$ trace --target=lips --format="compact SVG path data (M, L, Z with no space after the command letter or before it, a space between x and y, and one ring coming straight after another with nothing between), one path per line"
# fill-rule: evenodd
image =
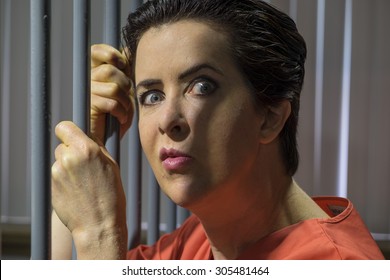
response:
M183 152L174 149L170 149L162 148L159 155L161 161L164 168L168 171L173 172L182 171L187 168L190 163L192 162L193 158L189 155Z

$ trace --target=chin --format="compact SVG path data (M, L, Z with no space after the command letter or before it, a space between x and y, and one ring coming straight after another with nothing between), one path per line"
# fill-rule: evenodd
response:
M205 189L196 186L191 184L180 184L176 183L172 183L163 185L160 185L162 190L173 202L181 207L185 208L189 210L200 201L205 194Z
M177 192L171 193L165 193L175 204L179 206L188 209L192 207L190 206L197 202L196 196L189 194L191 193L186 193L175 191Z

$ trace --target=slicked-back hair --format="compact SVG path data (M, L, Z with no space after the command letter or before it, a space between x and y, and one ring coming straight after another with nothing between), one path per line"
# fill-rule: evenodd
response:
M227 44L237 64L252 89L256 106L263 108L267 106L277 106L282 100L288 100L291 105L291 113L285 125L280 134L280 146L287 173L292 176L298 168L299 158L296 135L297 131L300 96L304 78L304 65L306 57L306 45L304 40L297 30L295 23L289 16L270 5L260 0L155 0L147 2L133 13L129 14L126 26L123 29L123 35L126 45L133 59L135 59L138 44L143 34L151 28L184 20L192 20L204 22L226 34L228 39Z

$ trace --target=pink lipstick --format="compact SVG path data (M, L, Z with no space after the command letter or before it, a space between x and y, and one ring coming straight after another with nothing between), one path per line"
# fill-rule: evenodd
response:
M184 153L174 149L170 149L162 148L159 155L162 162L163 167L168 171L174 172L181 171L187 167L191 162L193 158L187 154Z

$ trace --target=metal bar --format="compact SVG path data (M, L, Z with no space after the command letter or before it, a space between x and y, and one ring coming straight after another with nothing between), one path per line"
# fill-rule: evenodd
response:
M0 127L1 131L0 152L1 156L0 177L1 195L0 193L1 205L0 210L2 222L6 222L4 219L9 217L9 206L10 184L10 170L9 166L10 154L10 126L11 122L10 117L11 91L11 81L10 83L11 76L10 72L11 62L11 0L0 2L0 24L2 31L0 28L0 43L2 47L2 53L0 53L0 62L2 65L0 81L1 100L0 104L1 108L0 110L1 114L0 119L1 126Z
M295 22L297 21L298 11L298 0L290 0L289 7L289 15L294 21Z
M30 50L31 60L30 70L31 86L31 160L30 166L35 169L31 173L31 188L32 192L31 203L31 258L36 260L41 259L51 259L51 222L51 197L50 148L50 62L50 4L48 0L32 0L30 13L31 21L30 29L31 33L31 46Z
M105 0L105 13L104 18L105 22L104 27L104 43L112 46L119 49L120 43L120 0ZM108 151L117 163L120 164L120 126L118 120L111 115L107 115L106 128L106 141L105 145Z
M141 197L142 175L142 157L141 148L138 131L138 117L135 113L133 123L129 132L129 150L128 183L127 188L128 192L127 199L127 210L128 232L128 249L136 248L135 247L140 244L141 240L141 203L142 195Z
M149 168L149 173L148 196L148 212L147 219L148 217L147 240L147 244L151 245L155 243L158 239L160 234L159 229L159 224L160 194L160 189L153 172L151 168Z
M73 122L86 133L89 134L90 128L90 48L90 0L73 0L73 13L74 17L73 30Z
M348 168L349 146L350 107L351 84L352 46L352 21L353 15L352 11L353 7L353 0L345 0L345 7L344 30L343 55L342 77L341 96L341 103L340 126L339 130L340 134L339 139L338 170L337 187L337 195L343 197L347 197L348 193Z
M73 122L85 133L89 135L90 131L90 0L73 0L73 17L74 15L73 24ZM73 242L72 253L72 258L77 259L74 243Z
M324 65L325 43L325 15L326 9L325 0L317 0L316 41L315 82L314 127L314 142L313 165L314 194L319 194L321 189L321 183L322 155L323 119L323 107Z
M129 170L127 190L128 195L127 198L127 210L128 232L128 248L130 249L134 248L141 243L141 219L142 179L142 155L138 129L138 122L137 109L133 119L133 123L129 132ZM130 11L135 11L144 2L137 0L130 0Z

